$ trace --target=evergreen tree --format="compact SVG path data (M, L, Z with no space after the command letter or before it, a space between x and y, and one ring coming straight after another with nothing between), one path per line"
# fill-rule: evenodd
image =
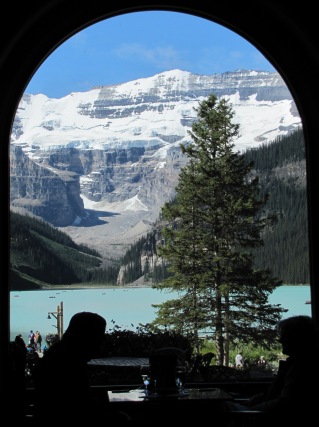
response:
M200 337L202 333L209 334L215 341L217 351L216 362L220 365L229 365L229 343L254 341L258 345L263 345L267 348L274 338L274 326L285 310L278 306L273 306L268 303L268 297L282 281L271 277L269 270L255 270L253 263L253 255L247 250L263 245L262 232L276 219L264 210L269 195L261 197L257 178L252 178L251 172L253 164L247 163L242 155L233 152L233 140L239 135L239 125L232 123L234 113L227 101L222 99L218 102L214 94L205 99L195 111L199 114L190 134L194 143L180 147L189 158L189 162L181 170L174 200L165 204L161 213L165 224L163 230L164 244L159 246L159 254L168 261L170 274L162 283L154 285L155 288L171 290L178 293L179 297L155 306L157 317L151 324L154 328L165 325L188 336L199 353L200 347Z

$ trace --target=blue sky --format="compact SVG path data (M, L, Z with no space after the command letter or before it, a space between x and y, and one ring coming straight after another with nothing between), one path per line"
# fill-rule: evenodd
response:
M73 36L57 48L42 64L31 79L24 92L31 94L41 93L53 98L60 98L72 92L80 92L89 90L96 86L117 84L153 75L176 68L194 73L207 75L240 69L276 71L269 62L251 43L232 31L211 21L190 15L175 12L149 11L126 14L108 19L92 25Z

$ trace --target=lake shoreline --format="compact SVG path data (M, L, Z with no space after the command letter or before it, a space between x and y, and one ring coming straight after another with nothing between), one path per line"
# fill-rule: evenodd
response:
M83 284L55 285L44 285L39 288L35 289L26 289L24 290L20 289L18 290L14 289L10 292L32 291L57 290L59 291L64 290L86 290L95 289L93 290L99 289L103 290L110 289L121 289L144 288L152 288L153 284L143 283L137 281L132 283L124 285L105 285L97 284L95 285ZM290 286L303 286L308 287L311 285L305 284L283 284L279 287Z
M65 290L87 290L94 289L94 290L98 289L102 290L111 289L121 289L144 288L152 288L152 285L136 283L130 283L132 284L122 285L86 285L82 284L66 285L47 285L40 288L42 289L38 289L39 291L48 290L60 290L58 291Z

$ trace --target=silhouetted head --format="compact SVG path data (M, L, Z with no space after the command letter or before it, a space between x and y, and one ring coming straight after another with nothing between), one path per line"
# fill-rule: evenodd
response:
M301 315L297 316L293 316L282 320L277 324L277 328L279 335L279 341L282 345L282 349L283 353L289 356L292 355L306 352L311 349L314 351L318 349L318 331L317 326L312 318L308 316Z
M87 352L87 359L97 356L104 339L107 322L104 318L96 313L88 312L81 312L74 314L62 338L64 342L68 342L78 347L80 345L83 350Z
M25 344L21 334L20 334L16 336L15 339L15 343L25 346Z

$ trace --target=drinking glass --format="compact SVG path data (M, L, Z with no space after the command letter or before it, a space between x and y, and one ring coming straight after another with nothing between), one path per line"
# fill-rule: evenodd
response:
M182 396L185 392L184 388L186 377L186 367L184 366L177 366L176 371L176 380L175 378L176 385L178 389L178 393Z
M148 387L150 383L150 378L149 365L141 365L140 369L143 382L145 390L145 395L148 395L149 389L148 391Z
M148 386L150 383L150 377L148 375L144 374L143 373L142 377L145 388L145 395L148 395Z

